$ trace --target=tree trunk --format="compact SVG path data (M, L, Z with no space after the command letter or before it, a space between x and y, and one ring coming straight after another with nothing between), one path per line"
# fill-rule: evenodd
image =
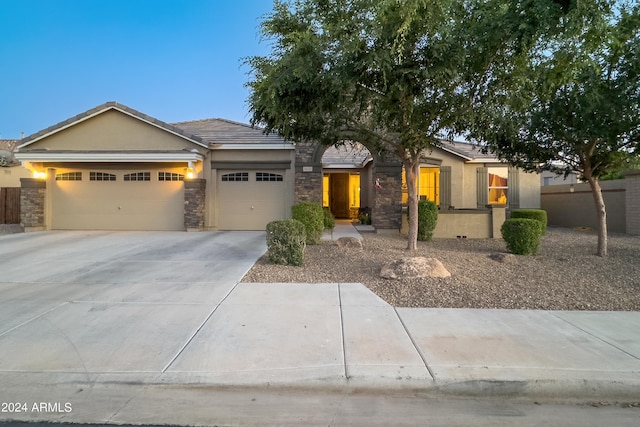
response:
M590 185L592 192L598 217L598 244L597 255L603 257L607 257L607 224L606 209L599 182L597 178L589 177L585 177Z
M418 223L418 210L417 183L417 177L419 173L419 161L406 157L403 160L403 164L405 169L406 179L408 190L409 228L407 250L414 251L417 249Z

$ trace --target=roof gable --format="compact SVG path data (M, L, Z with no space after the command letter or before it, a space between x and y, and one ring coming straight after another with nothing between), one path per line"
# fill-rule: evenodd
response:
M77 150L97 149L112 150L138 148L154 149L167 148L156 146L160 141L160 145L167 144L169 140L180 141L187 146L195 146L206 147L205 143L197 136L189 134L183 130L123 105L115 102L108 102L27 137L20 141L18 151L25 151L39 148ZM145 143L138 139L140 133L154 136L153 147L139 147ZM81 145L73 145L73 140L63 142L59 136L64 132L66 136L74 133L76 138L82 140ZM112 124L119 120L120 127L108 129L107 123ZM168 145L177 145L181 145L174 142ZM133 133L127 136L127 132Z

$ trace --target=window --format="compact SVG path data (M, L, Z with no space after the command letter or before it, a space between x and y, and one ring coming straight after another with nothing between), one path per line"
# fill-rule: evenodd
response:
M257 172L256 175L256 181L259 182L279 182L283 181L283 176L282 174L278 174L261 172Z
M417 176L416 191L419 200L429 200L435 202L438 206L440 203L440 167L422 166L421 165L419 175ZM402 185L401 189L402 193L402 204L408 204L408 189L406 179L406 175L404 167L402 169Z
M508 167L489 167L488 170L488 204L500 204L502 205L507 204L508 182Z
M248 172L237 172L235 173L223 174L221 178L222 181L240 181L244 182L248 181Z
M115 174L108 173L102 172L90 172L90 178L89 176L90 181L116 181L116 177Z
M124 176L124 181L150 181L150 172L134 172L136 173L132 173L126 174Z
M55 176L56 181L81 181L82 179L82 172L68 172L64 173L56 174L56 178Z
M161 181L184 181L184 176L185 175L176 173L168 172L158 172L158 180Z

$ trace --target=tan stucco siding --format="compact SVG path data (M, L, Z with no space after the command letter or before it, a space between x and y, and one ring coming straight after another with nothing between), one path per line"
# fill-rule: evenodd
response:
M20 178L32 178L32 173L28 170L21 166L15 166L11 167L0 167L0 187L21 187Z
M109 110L35 142L25 147L24 150L40 149L89 151L94 150L167 150L198 149L201 153L206 149L197 145L165 130L115 110Z
M541 207L540 184L540 175L536 173L526 173L520 170L518 178L519 186L519 196L520 208L528 208L537 209Z

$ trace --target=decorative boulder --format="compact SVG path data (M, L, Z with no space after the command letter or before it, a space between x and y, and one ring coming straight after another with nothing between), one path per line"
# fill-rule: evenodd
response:
M348 248L363 249L362 241L359 239L355 237L341 237L336 240L336 245L339 247L344 248Z
M446 269L440 261L434 258L418 257L405 257L382 266L380 276L387 279L398 279L409 278L407 279L434 277L435 278L445 278L451 276L450 272Z

